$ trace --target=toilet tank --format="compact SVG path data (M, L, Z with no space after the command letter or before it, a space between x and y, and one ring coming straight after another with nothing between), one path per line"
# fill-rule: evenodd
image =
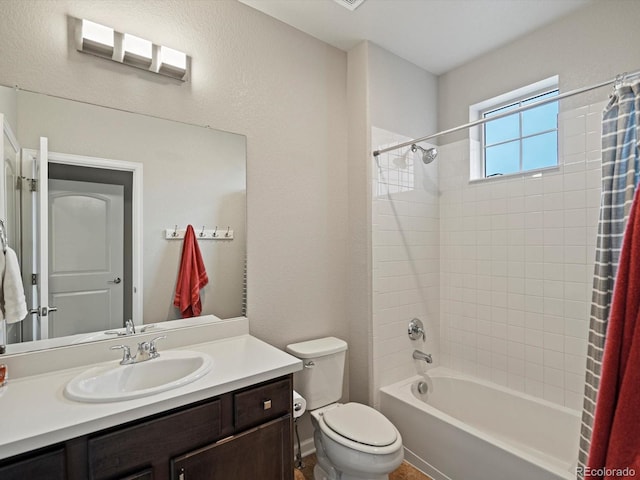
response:
M326 337L289 345L285 348L289 353L301 359L304 365L303 370L294 374L294 389L305 398L307 405L307 410L313 410L336 402L341 398L347 345L346 341L333 337Z

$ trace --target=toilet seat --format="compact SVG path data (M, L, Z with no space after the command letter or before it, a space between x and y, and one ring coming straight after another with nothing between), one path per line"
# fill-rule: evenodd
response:
M376 447L381 447L391 445L397 438L397 431L388 419L375 409L359 403L347 403L338 408L331 409L324 414L324 420L326 425L337 434L359 443Z
M312 415L318 422L319 427L322 433L337 443L354 450L364 453L379 455L386 455L395 453L402 448L402 439L400 434L392 423L381 414L370 407L360 404L333 404L311 412ZM395 439L390 444L377 446L369 444L372 439L351 433L354 437L364 441L357 441L339 433L329 426L325 420L325 416L330 412L340 410L348 405L357 405L357 407L348 409L347 412L360 411L354 415L362 419L363 409L372 410L379 415L375 422L388 426L392 429ZM386 443L382 440L381 443Z

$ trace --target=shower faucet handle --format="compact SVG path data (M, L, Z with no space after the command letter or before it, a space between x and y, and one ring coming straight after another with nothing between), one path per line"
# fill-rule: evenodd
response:
M425 333L424 326L421 320L417 318L413 318L409 323L408 330L408 335L411 340L417 340L421 338L425 339Z

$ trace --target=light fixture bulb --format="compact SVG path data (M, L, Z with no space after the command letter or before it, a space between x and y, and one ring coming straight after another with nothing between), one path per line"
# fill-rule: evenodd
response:
M165 46L161 46L160 51L161 64L166 65L183 70L186 70L187 62L187 57L185 53L175 50Z
M82 38L105 46L113 48L114 44L114 29L100 24L99 24L83 19L82 22Z
M152 42L130 34L124 33L124 48L125 54L130 53L150 60L152 57Z

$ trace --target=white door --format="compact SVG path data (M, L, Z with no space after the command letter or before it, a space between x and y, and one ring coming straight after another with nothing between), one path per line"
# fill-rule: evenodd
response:
M49 338L123 327L124 308L123 304L124 244L124 187L120 185L50 179L48 197L49 305L57 306L57 311L49 321Z

